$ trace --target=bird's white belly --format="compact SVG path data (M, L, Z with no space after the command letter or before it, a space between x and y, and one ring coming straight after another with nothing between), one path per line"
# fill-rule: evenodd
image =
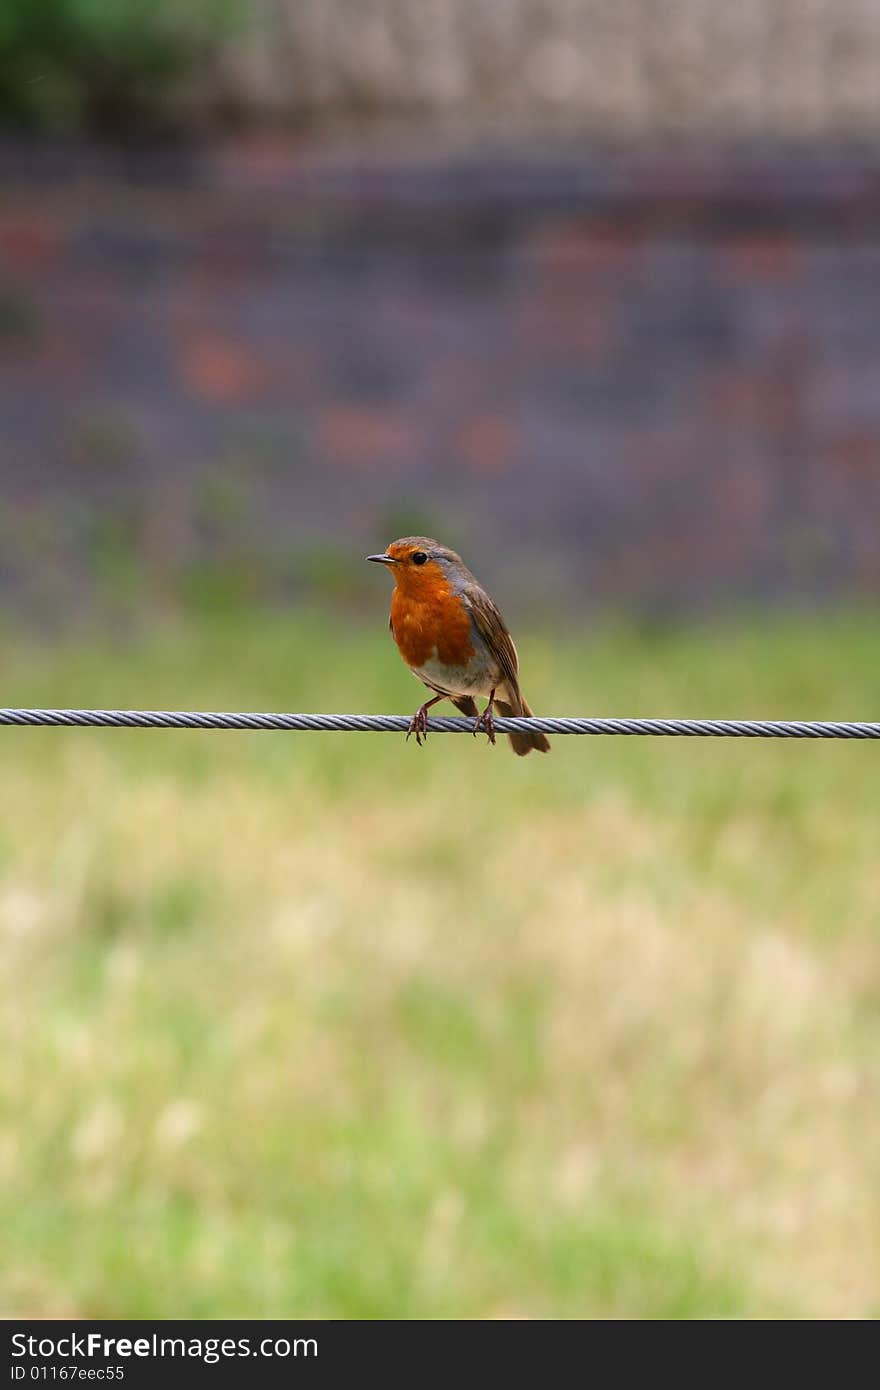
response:
M438 660L435 647L433 655L421 666L410 668L418 678L431 687L443 692L458 695L484 695L488 697L492 690L491 676L482 662L473 660L466 666L450 666Z

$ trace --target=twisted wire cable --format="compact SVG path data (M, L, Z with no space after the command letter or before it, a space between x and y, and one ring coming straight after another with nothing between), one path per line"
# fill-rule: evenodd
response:
M81 709L0 708L0 726L49 726L276 731L363 732L407 732L411 722L408 716L382 715ZM617 718L496 717L493 725L498 733L539 731L555 735L590 735L812 739L857 739L880 740L880 722L853 721ZM471 734L475 728L472 718L429 718L426 730L431 733Z

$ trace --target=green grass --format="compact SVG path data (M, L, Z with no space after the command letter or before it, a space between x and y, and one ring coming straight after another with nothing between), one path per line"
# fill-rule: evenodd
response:
M0 1047L0 1305L5 1313L54 1316L637 1317L876 1316L880 1302L877 1082L880 1063L878 755L873 746L557 738L551 757L516 760L505 746L436 736L421 750L397 736L4 730L0 832ZM3 641L3 703L410 712L421 696L389 643L379 608L371 628L310 614L204 623L42 646L8 630ZM625 629L520 639L526 693L545 712L880 718L876 621L858 614L642 636Z

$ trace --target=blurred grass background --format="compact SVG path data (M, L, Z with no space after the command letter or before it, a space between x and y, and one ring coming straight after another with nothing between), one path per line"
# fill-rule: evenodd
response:
M86 1317L557 1317L876 1316L879 1126L872 1103L880 1060L876 755L871 746L557 739L551 757L516 760L505 746L436 736L421 751L397 736L9 731L2 732L5 816L0 831L0 948L6 988L0 1006L2 1305L7 1314ZM2 642L7 703L406 711L420 698L384 631L385 588L371 572L376 612L370 627L324 612L188 618L115 637L82 633L45 645L8 627ZM539 711L878 718L874 619L857 613L664 631L518 632L528 695Z

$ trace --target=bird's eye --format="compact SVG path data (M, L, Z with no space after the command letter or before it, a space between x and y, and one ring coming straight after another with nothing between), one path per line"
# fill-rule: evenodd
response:
M426 563L428 559L428 555L422 551L415 551L411 557L413 565L422 565Z

